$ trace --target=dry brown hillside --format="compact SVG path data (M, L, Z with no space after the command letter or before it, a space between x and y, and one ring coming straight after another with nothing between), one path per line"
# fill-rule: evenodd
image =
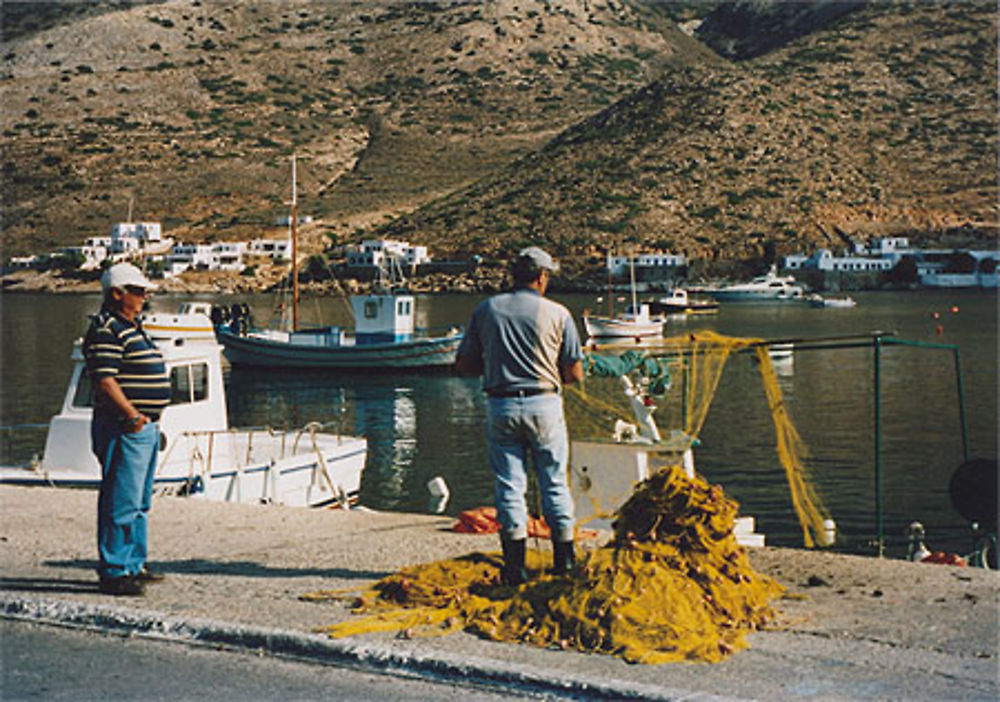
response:
M406 237L442 253L501 255L526 242L546 242L583 262L590 251L616 240L636 241L709 261L766 260L786 251L844 244L854 236L906 232L920 242L995 242L997 227L997 12L990 0L917 1L877 0L832 18L803 11L804 4L829 5L827 0L784 3L792 43L752 60L730 63L673 24L726 8L711 0L664 4L594 0L413 3L391 2L211 2L172 0L68 15L5 39L0 68L4 255L76 243L124 218L133 199L136 217L163 221L169 234L188 240L243 238L267 232L287 208L289 155L299 153L302 211L319 222L306 230L306 250L318 250L332 234L349 240L367 232ZM764 32L781 25L782 3L757 2L767 13Z
M791 250L844 246L854 237L906 232L920 242L964 240L995 247L997 228L997 15L993 2L879 2L840 18L832 25L762 58L722 67L705 65L673 72L560 135L540 151L523 158L500 173L393 223L387 233L428 238L440 246L450 242L502 254L528 241L546 241L563 253L586 253L588 245L624 239L683 253L703 260L766 259Z
M662 15L611 2L518 0L430 3L374 2L209 2L172 0L158 4L104 8L104 13L75 13L5 40L2 64L3 253L43 250L107 232L112 222L123 219L132 198L136 217L160 220L171 234L189 240L244 237L267 229L285 209L289 186L288 157L294 151L305 158L300 168L303 211L325 221L317 235L377 222L475 181L540 146L566 128L652 80L667 66L717 59Z

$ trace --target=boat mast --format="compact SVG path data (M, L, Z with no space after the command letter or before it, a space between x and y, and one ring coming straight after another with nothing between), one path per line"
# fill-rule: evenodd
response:
M293 153L292 158L292 177L291 220L291 242L292 264L291 268L292 276L292 331L298 331L298 300L299 294L298 287L297 264L297 198L296 175L296 157Z
M606 265L607 275L608 317L613 319L614 313L614 298L612 282L612 248L609 246L607 250L607 260Z
M629 252L630 279L632 303L632 313L638 315L639 309L637 302L635 274L634 269L634 247L632 247Z

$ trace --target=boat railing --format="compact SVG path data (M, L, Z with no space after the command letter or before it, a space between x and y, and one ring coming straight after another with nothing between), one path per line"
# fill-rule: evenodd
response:
M246 447L241 458L236 451L231 457L235 459L234 469L238 472L255 462L254 457L255 438L264 437L272 440L270 449L278 448L277 453L266 458L271 464L299 454L299 445L303 437L308 436L311 444L310 449L316 453L317 461L326 480L332 485L319 444L318 433L335 427L338 445L343 442L342 420L324 423L312 422L297 430L282 429L269 426L245 427L216 430L185 430L174 436L161 460L162 466L174 459L173 452L179 444L189 444L190 452L187 457L189 464L189 479L194 479L196 475L205 475L211 473L214 459L218 452L216 446L220 437L246 437ZM207 440L203 450L203 440Z

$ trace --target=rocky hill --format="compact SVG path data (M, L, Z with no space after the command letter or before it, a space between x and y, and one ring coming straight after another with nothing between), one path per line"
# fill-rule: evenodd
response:
M493 176L394 222L388 230L392 235L432 237L436 245L459 239L476 249L503 252L529 241L546 241L562 252L585 252L589 246L625 240L685 253L700 260L769 259L780 253L823 245L840 248L856 237L905 232L921 243L961 240L995 246L997 215L996 11L991 3L915 3L876 3L840 18L832 25L758 59L720 67L703 65L674 71L561 134L543 148Z
M634 241L710 260L767 259L787 250L842 244L852 237L903 231L923 242L953 237L994 241L997 219L997 16L993 2L872 2L837 16L802 15L802 3L786 3L791 42L757 58L735 62L721 57L674 24L705 10L716 43L733 8L720 3L642 4L595 0L420 3L328 2L232 3L171 0L75 17L5 40L2 64L3 253L7 254L75 243L123 219L132 198L136 217L161 220L171 234L187 239L229 239L264 234L287 209L289 155L299 153L302 211L317 218L306 249L368 233L409 238L443 252L502 255L527 242L545 242L582 263L613 241ZM761 5L760 31L774 32L774 2Z
M19 16L19 32L4 42L2 76L3 246L12 253L68 244L101 232L125 217L131 198L138 218L160 219L174 235L190 239L229 239L259 232L287 211L290 153L299 153L301 208L329 225L319 233L348 233L471 183L539 147L567 127L646 84L671 65L714 60L714 54L682 32L665 15L612 2L516 0L489 2L209 2L173 0L149 5L118 6L31 23Z

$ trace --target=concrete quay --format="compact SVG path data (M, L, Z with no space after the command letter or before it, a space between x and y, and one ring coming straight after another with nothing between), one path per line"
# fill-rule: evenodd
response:
M149 586L144 598L114 598L97 592L95 566L96 492L0 486L0 614L9 619L74 626L184 643L250 650L322 664L496 687L516 695L582 699L716 700L726 699L817 700L998 700L998 657L1000 574L991 571L776 548L753 549L750 556L756 568L775 577L788 588L788 595L775 604L782 614L778 627L749 636L750 648L718 664L630 665L617 658L487 641L466 633L442 637L404 639L385 633L332 641L313 630L352 616L343 603L301 601L299 595L322 589L361 588L404 566L472 552L498 550L497 536L460 535L449 530L455 520L440 516L211 503L191 498L155 497L151 523L151 566L167 575L166 582Z

